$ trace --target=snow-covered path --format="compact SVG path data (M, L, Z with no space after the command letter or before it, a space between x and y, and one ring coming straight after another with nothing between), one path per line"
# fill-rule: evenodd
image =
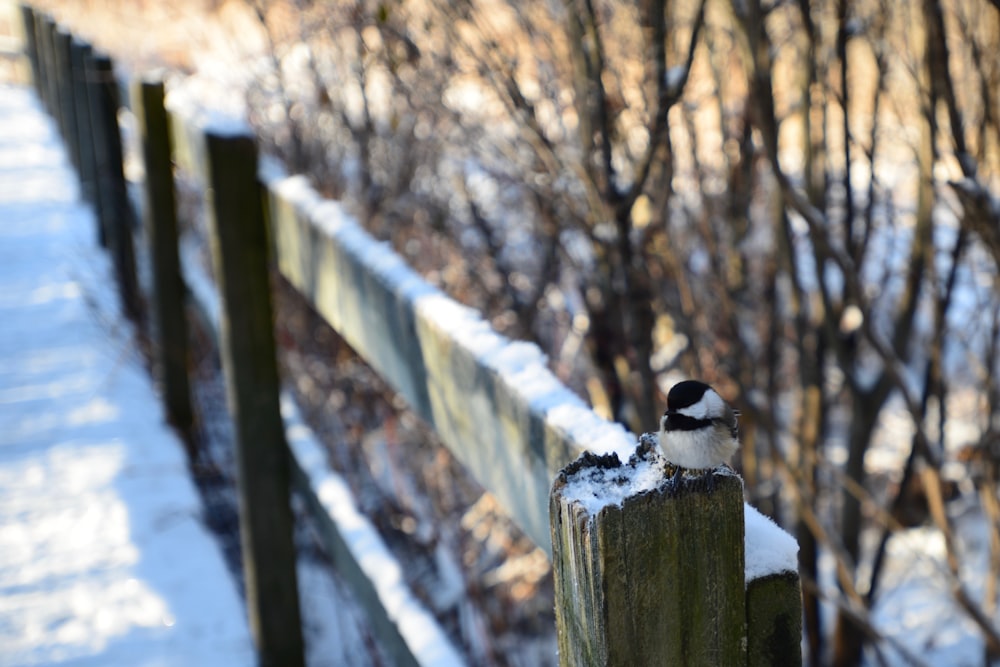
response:
M0 665L68 664L81 665L253 665L255 660L242 602L216 542L202 523L200 499L188 473L183 447L164 422L162 410L119 311L107 257L96 245L92 212L80 203L77 183L52 123L28 89L0 85Z

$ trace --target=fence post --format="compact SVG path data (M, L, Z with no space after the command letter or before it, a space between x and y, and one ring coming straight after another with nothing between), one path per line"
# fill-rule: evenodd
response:
M100 210L97 198L97 169L94 148L94 139L90 114L91 107L88 97L88 89L86 63L91 51L90 45L74 37L71 42L70 56L74 95L76 102L77 136L78 134L80 160L79 169L82 195L86 201L94 205L95 210Z
M56 121L61 136L65 140L67 136L67 124L66 109L67 101L65 97L64 77L65 75L60 62L59 34L61 30L59 24L54 18L50 18L48 25L48 46L50 54L50 88L52 92L52 105L51 113Z
M123 170L121 137L117 119L118 107L118 89L111 59L105 54L92 54L87 67L89 88L87 97L91 105L90 115L94 140L100 206L98 211L102 230L112 257L124 312L132 321L140 321L141 311L129 207Z
M564 667L590 665L742 665L746 663L746 627L744 572L744 521L742 482L738 476L717 471L701 478L667 478L662 457L644 440L628 464L621 464L615 455L600 457L587 453L559 473L549 496L560 664ZM640 488L621 486L645 466L645 479L655 481ZM595 503L594 493L610 498L609 504Z
M45 109L49 111L49 83L50 69L48 59L46 36L47 28L47 18L44 12L40 10L34 13L34 23L36 47L38 51L39 63L39 96Z
M25 49L29 60L33 86L39 95L41 91L41 79L40 74L38 46L35 27L36 17L36 13L30 5L21 3L20 7L25 45Z
M802 637L802 612L801 587L798 574L794 572L784 572L752 580L747 586L748 658L748 667L802 667L801 641Z
M71 50L72 34L63 27L58 27L55 32L54 37L55 60L58 73L61 124L64 140L67 146L70 159L79 174L81 169L79 132L77 122L77 110L78 104L76 100L74 74L72 66Z
M211 232L210 236L216 277L223 299L221 335L227 392L236 427L241 540L250 621L263 665L299 667L304 662L293 538L293 519L290 508L290 465L279 401L280 391L275 352L268 255L269 248L261 194L257 178L257 150L252 136L208 129L205 135L208 163Z
M132 107L137 120L142 145L146 179L146 230L152 267L153 287L153 315L155 331L154 362L161 381L166 412L171 422L188 440L191 434L192 412L188 370L189 359L183 285L178 250L178 234L168 119L164 106L164 87L162 82L135 80L132 85Z
M58 108L58 101L54 61L53 38L55 23L50 15L42 13L37 24L38 31L37 35L40 48L41 63L44 74L44 81L43 100L48 113L55 118Z

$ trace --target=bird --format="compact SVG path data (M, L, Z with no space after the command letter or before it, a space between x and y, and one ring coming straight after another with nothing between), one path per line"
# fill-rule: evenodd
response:
M670 390L667 397L667 408L660 421L659 442L661 451L666 459L679 468L703 470L717 467L722 464L727 464L739 448L737 419L739 412L731 407L711 386L697 380L687 380L676 384Z

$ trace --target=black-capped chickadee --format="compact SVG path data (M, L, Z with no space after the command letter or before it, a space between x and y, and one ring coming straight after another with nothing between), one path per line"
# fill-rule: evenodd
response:
M737 420L739 414L710 386L698 381L689 380L678 383L670 389L667 399L667 409L660 421L659 441L661 450L666 459L677 466L688 469L703 469L714 468L729 461L739 447Z

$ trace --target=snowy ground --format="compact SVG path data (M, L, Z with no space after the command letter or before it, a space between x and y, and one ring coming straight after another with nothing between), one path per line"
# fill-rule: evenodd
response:
M0 87L0 665L64 664L83 665L251 665L255 660L243 605L215 541L202 523L200 498L189 476L183 447L164 422L161 409L148 376L132 346L128 326L119 315L108 260L96 246L92 213L78 201L78 187L51 123L26 88Z

